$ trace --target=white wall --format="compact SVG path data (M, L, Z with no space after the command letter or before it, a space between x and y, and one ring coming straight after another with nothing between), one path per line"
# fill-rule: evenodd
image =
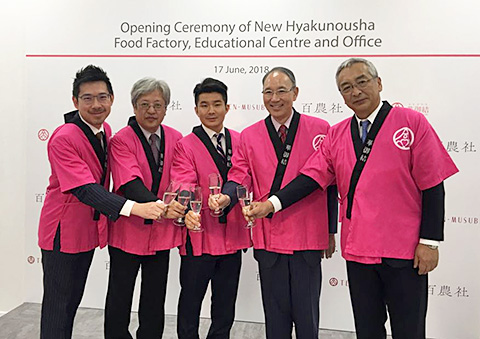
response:
M200 1L181 7L182 0L158 2L152 0L135 3L118 1L114 12L103 2L87 0L74 9L71 3L51 0L22 0L0 4L0 112L3 123L0 128L1 162L0 175L0 313L8 311L24 301L41 301L41 277L40 252L36 243L36 231L41 201L35 201L35 195L45 190L49 172L45 142L39 141L36 134L42 128L52 131L62 120L61 114L72 108L70 99L71 83L75 71L88 63L97 63L107 70L115 87L116 101L109 121L115 131L123 126L131 112L128 93L133 82L142 76L149 75L165 79L171 86L174 99L180 101L184 110L170 110L165 122L187 133L196 121L192 111L192 85L206 76L216 76L228 84L230 104L238 106L227 115L227 126L241 129L246 123L267 115L261 108L243 109L242 104L261 105L260 75L214 74L214 66L283 65L294 69L301 91L296 106L301 112L308 103L344 104L334 86L333 75L335 68L344 58L206 58L25 58L25 54L135 54L170 54L160 50L114 50L112 42L114 36L120 35L119 24L125 20L138 23L160 22L232 22L238 24L252 19L278 23L287 20L308 21L312 18L330 21L348 21L360 18L376 22L376 30L370 35L383 37L382 49L350 48L287 51L267 49L252 51L194 51L198 54L356 54L479 54L479 22L476 18L480 5L463 0L452 3L429 0L397 2L371 1L369 6L344 0L304 1L302 7L290 1L277 1L275 6L257 1L210 2L208 8ZM478 268L479 211L478 207L480 138L474 126L480 126L477 103L479 58L420 58L378 57L372 59L377 66L384 82L383 98L422 110L446 143L474 143L476 152L454 151L450 153L461 170L460 174L447 181L447 208L446 241L442 246L440 267L430 276L429 336L443 339L472 338L480 332L480 290ZM339 255L324 264L324 288L322 292L322 326L340 329L351 329L353 324L343 259ZM244 262L237 313L245 319L263 318L255 264L249 253ZM108 263L108 254L104 250L97 253L91 270L83 305L93 307L103 307ZM178 287L178 256L172 254L167 310L175 310ZM333 124L352 113L343 105L343 113L319 115ZM332 37L338 33L318 33L318 37ZM218 10L207 15L214 2ZM317 35L305 33L300 36L312 37Z
M13 309L24 301L25 241L25 172L27 147L26 142L26 129L25 100L28 96L24 95L24 19L24 1L7 1L0 4L0 103L0 150L2 158L0 169L0 278L0 314Z

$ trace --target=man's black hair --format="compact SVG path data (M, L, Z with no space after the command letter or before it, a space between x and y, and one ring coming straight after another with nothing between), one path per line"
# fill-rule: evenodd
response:
M113 95L113 89L110 80L107 75L105 71L101 68L97 66L92 65L88 65L77 72L73 84L73 97L78 98L80 87L83 83L101 81L105 82L108 90L109 94Z
M193 90L195 102L195 104L197 107L200 94L205 93L219 93L221 94L225 104L227 104L227 92L228 88L224 83L216 79L210 78L205 78L202 82L197 84Z

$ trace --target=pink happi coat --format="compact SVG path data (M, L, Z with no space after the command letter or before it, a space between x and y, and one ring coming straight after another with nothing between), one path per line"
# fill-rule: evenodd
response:
M254 249L262 249L279 253L290 254L294 251L309 250L319 250L328 248L328 224L327 195L326 191L316 190L308 197L289 208L275 213L272 219L265 218L256 220L257 226L251 230ZM228 175L229 180L251 187L253 187L253 201L266 201L274 178L278 161L264 119L247 128L241 133L239 149L232 159L233 166ZM310 156L320 144L329 129L329 124L324 120L310 116L301 114L297 131L281 187L283 187L300 174L300 170Z
M246 222L241 211L241 206L236 206L227 214L227 224L220 223L218 218L210 215L210 210L208 206L209 188L208 176L212 173L220 173L206 147L198 137L193 132L178 142L175 152L175 155L171 170L172 179L178 182L196 184L202 186L203 203L201 214L201 225L204 230L203 232L189 232L193 250L193 255L198 256L203 254L218 255L222 255L234 253L238 250L247 248L251 246L249 231L244 228ZM229 129L231 137L232 151L234 157L238 149L239 137L239 133ZM186 255L186 243L187 231L186 227L183 227L183 241L180 251L180 255Z
M435 186L458 171L432 127L421 113L406 108L392 108L376 137L371 152L359 179L354 195L351 220L346 218L347 201L350 179L356 161L356 157L351 134L351 118L346 119L331 128L320 149L309 160L301 172L317 181L323 189L336 179L340 197L341 245L343 257L348 260L369 264L380 263L382 258L412 259L419 240L422 206L422 191Z
M103 248L107 242L107 216L101 215L98 221L93 220L94 212L93 208L81 202L69 191L74 188L93 183L100 183L103 171L103 167L96 155L94 150L84 132L76 124L68 123L57 128L53 133L47 145L48 156L51 166L51 173L44 203L40 216L38 236L39 234L39 247L46 250L53 250L54 237L58 226L60 225L60 251L64 253L77 253L89 251L99 246ZM111 135L111 129L108 123L103 123L107 141ZM107 167L107 174L104 186L107 190L109 186L109 171Z
M129 253L139 255L153 255L157 251L171 249L181 244L181 233L177 226L173 225L172 220L164 219L160 222L155 221L151 224L145 224L143 218L131 215L130 217L121 216L109 225L108 241L109 245ZM122 195L119 187L137 178L141 180L147 189L151 189L153 179L145 152L138 137L130 126L126 126L114 135L110 143L110 159L114 189L117 194ZM175 145L182 137L181 133L170 127L163 125L165 142L164 166L157 197L161 198L170 181L170 168L173 158Z

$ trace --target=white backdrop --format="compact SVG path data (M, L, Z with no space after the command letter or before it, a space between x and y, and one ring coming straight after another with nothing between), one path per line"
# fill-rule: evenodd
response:
M208 76L220 79L228 85L230 109L225 126L239 130L266 116L261 97L261 79L266 68L281 65L294 70L300 91L295 107L301 112L323 118L332 124L352 115L335 88L334 74L337 66L349 56L363 56L372 60L377 67L384 84L382 99L422 111L433 125L461 172L446 182L447 197L446 240L440 248L441 259L439 268L430 275L428 336L435 338L480 338L479 230L478 203L474 195L480 188L473 171L479 166L480 142L475 126L480 125L475 99L478 95L478 71L480 64L479 24L476 15L480 10L480 5L464 0L446 4L435 1L362 2L313 0L297 3L281 0L273 2L246 1L174 2L162 3L151 0L134 2L120 1L111 4L91 0L73 3L43 0L28 2L26 37L26 104L28 151L26 206L29 212L26 218L26 301L40 302L42 294L40 251L37 245L37 225L50 170L46 155L46 139L61 122L64 113L72 109L71 96L72 80L77 70L90 63L103 67L111 78L115 93L115 103L108 121L115 132L124 126L132 111L128 94L132 84L141 77L151 76L166 80L172 90L172 102L164 122L186 134L198 123L193 107L192 91L195 84ZM343 258L337 252L335 258L323 264L323 284L321 306L321 328L354 330ZM249 251L244 257L237 309L237 320L264 322L256 264ZM82 306L100 308L104 306L108 269L108 253L97 251L90 273ZM172 250L166 313L175 314L179 289L178 276L179 260L177 250ZM202 314L208 317L209 299L207 295ZM213 45L207 48L201 46L208 38ZM130 40L133 48L121 48ZM166 48L152 46L155 41ZM256 47L242 47L250 43Z

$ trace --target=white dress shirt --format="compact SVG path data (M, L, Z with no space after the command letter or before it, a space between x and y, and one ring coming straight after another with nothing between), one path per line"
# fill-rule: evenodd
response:
M161 138L160 127L158 127L156 131L153 133L150 132L146 130L139 124L138 126L139 126L145 137L148 143L150 141L150 137L152 134L156 134L158 137L157 144L157 148L160 149L160 142Z
M360 119L356 114L355 116L359 130L360 138L364 137L363 136L362 133L362 129L361 122L367 120L368 120L370 124L369 124L367 129L367 133L369 132L374 121L383 103L380 100L380 103L376 109L365 119Z
M226 142L225 129L222 125L222 128L220 132L218 133L210 129L204 125L202 123L202 127L209 137L214 147L216 148L217 144L217 139L216 135L222 133L223 135L223 137L220 142L221 144L221 146L225 153L226 155Z

